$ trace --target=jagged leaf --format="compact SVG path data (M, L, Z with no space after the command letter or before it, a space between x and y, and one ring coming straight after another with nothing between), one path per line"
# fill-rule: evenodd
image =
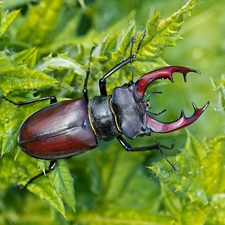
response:
M77 62L67 57L62 55L58 55L57 57L51 57L46 58L45 62L44 62L37 67L38 70L43 71L50 71L55 69L56 70L60 70L65 69L72 68L75 74L76 73L81 75L85 75L86 71L84 67Z
M54 28L58 19L59 14L63 3L63 0L54 1L48 0L43 0L35 7L31 7L24 23L18 30L17 35L17 39L24 42L28 43L32 45L40 45L40 44L45 42L45 40L49 34Z
M206 219L206 213L208 221L220 221L224 221L224 216L222 213L224 209L224 204L218 204L221 198L223 198L225 191L225 179L224 175L225 165L225 136L218 137L206 143L202 144L194 138L194 136L188 132L188 139L185 147L178 156L170 159L181 169L177 172L174 172L166 162L161 162L150 168L161 180L163 190L163 194L165 198L165 203L168 210L175 219L181 223L181 217L190 222L188 215L192 215L192 220L196 224L202 224ZM176 191L176 195L172 192Z
M75 33L76 23L80 17L71 16L72 20L67 24L69 5L67 1L58 1L42 0L36 5L30 4L12 31L13 41L6 40L6 44L2 41L6 48L13 46L11 51L14 55L10 57L2 53L0 60L0 90L2 94L17 95L16 99L27 99L31 97L55 95L64 98L75 97L56 88L41 88L53 85L58 81L42 72L47 72L61 81L66 80L77 85L77 92L82 90L85 71L81 64L87 67L90 49L93 44L94 37L98 35L98 40L104 35L98 30L92 29L85 35L78 39ZM100 156L90 153L90 161L85 158L73 158L69 168L75 168L72 173L78 177L76 185L80 187L78 196L79 200L79 215L68 217L76 224L161 224L174 224L174 216L168 216L162 211L159 186L155 180L150 180L149 175L142 171L145 165L145 154L139 154L127 155L120 145L114 143L109 148L109 143L102 146L108 151ZM138 70L137 75L165 64L160 54L164 48L174 46L179 37L178 32L183 22L183 15L190 13L197 1L191 0L183 8L164 21L158 11L147 25L147 34L136 61L132 65L132 70ZM132 52L135 52L142 32L137 31L137 26L133 18L127 29L122 29L124 23L128 17L119 21L116 28L110 27L102 41L94 41L97 46L93 54L91 65L91 74L88 88L96 89L93 83L122 60L130 55L130 46L132 35L137 34L136 42ZM14 117L21 119L34 111L26 107L20 116L20 109L15 111L8 115L11 121L7 122L7 113L14 108L9 106L1 121L0 128L9 130L3 140L4 170L1 166L1 186L6 188L21 181L22 183L38 173L36 160L20 151L16 154L10 149L17 150L15 140L19 124ZM74 210L75 202L73 180L65 163L61 162L49 175L43 177L28 185L28 190L34 193L40 198L46 201L65 217L67 208ZM107 88L112 89L132 78L132 73L125 69L118 71L118 75L112 77ZM188 196L200 204L204 204L210 200L204 188L201 196L194 195L188 181L183 185L189 189ZM51 39L57 31L53 30L61 14L67 18L61 18L60 24L68 28L66 34L62 31L59 39ZM89 17L95 11L91 7L85 12ZM38 58L36 48L27 49L27 46L36 46L40 47ZM43 57L52 53L53 57L44 62ZM196 181L194 188L202 188L201 183ZM67 59L61 54L55 57L59 53L69 52ZM221 196L215 196L214 200L218 203ZM173 184L178 175L169 181ZM121 155L114 150L124 151ZM184 188L180 187L179 192L183 192ZM27 89L36 88L35 92ZM198 160L204 160L205 154L203 159L198 156ZM68 47L68 40L75 40L70 42ZM1 203L0 205L0 219L1 217ZM203 149L202 145L195 144ZM71 58L77 60L76 64ZM110 36L108 31L113 31ZM67 74L63 78L65 70ZM33 110L36 106L30 106ZM195 164L191 160L189 164ZM172 171L168 169L170 176ZM22 214L18 213L17 218ZM15 158L10 155L15 154Z
M161 63L166 64L160 57L162 50L168 47L172 47L176 46L176 41L181 38L178 34L179 31L184 22L183 18L186 14L190 15L194 7L200 0L189 0L182 8L173 14L169 18L163 19L159 11L157 11L154 17L149 20L147 27L147 34L143 42L142 47L139 52L139 56L141 61L148 61L148 66L149 70L157 67ZM139 66L139 70L143 71L146 67L144 68Z
M111 210L104 213L82 213L78 215L76 221L78 221L77 225L87 225L85 224L92 225L90 224L97 225L117 225L115 224L124 225L130 224L135 225L173 225L175 221L168 216L166 215L149 215L147 212L143 211L138 212L138 214L136 210L119 211L118 211Z
M64 160L60 160L57 164L53 171L51 171L48 175L50 179L46 178L48 177L43 177L34 181L34 182L28 185L28 189L32 192L34 193L42 199L47 201L50 204L63 215L66 217L65 210L64 201L74 212L75 210L75 196L73 184L73 180L71 176L67 165Z
M0 87L4 90L5 94L13 90L27 88L25 89L36 88L41 88L39 87L54 85L57 81L54 79L39 71L35 70L30 70L23 66L20 66L16 68L15 67L11 67L7 72L1 74L0 79Z
M75 193L74 188L73 179L71 176L68 166L64 160L62 160L58 162L56 167L49 175L50 178L52 182L51 182L54 189L55 189L59 196L61 196L62 200L74 211L75 211Z
M146 35L141 45L141 47L137 56L134 63L132 63L132 71L136 70L138 75L141 73L145 73L163 65L167 65L165 61L161 58L161 54L164 49L168 47L172 47L176 46L176 41L181 38L178 34L184 22L183 18L186 14L190 15L193 8L199 0L190 0L179 10L166 19L163 19L159 11L156 12L154 17L150 19L146 27L147 31ZM99 71L108 71L121 61L130 55L130 48L135 24L133 21L126 31L112 37L106 38L103 39L101 44L96 47L94 55L98 55L102 60ZM120 77L111 77L112 83L117 85L117 81L119 81L118 84L125 78L129 81L132 76L126 69L122 69L119 71ZM136 42L133 50L134 54L138 46L143 32L140 32L136 38ZM105 60L104 56L107 56L108 60ZM125 66L130 68L130 65ZM113 88L110 85L109 89Z
M12 56L12 61L13 61L19 65L23 64L24 65L28 68L30 69L34 69L36 65L37 55L37 49L35 48L30 48L32 49L27 49L16 54Z
M43 200L45 200L61 213L64 217L66 217L64 204L61 196L50 183L49 179L46 179L45 177L39 180L38 180L34 183L29 184L27 188L28 188L28 190L32 192L36 195Z
M0 59L0 88L5 91L5 95L12 90L21 89L39 88L40 87L54 85L57 81L51 77L37 70L31 69L30 69L25 65L18 65L19 57L15 58L15 61L6 56L1 56ZM23 62L24 56L20 58ZM32 60L30 61L33 61L33 56L32 55ZM33 62L32 63L29 65L33 65Z
M1 150L1 156L2 156L6 153L11 151L15 146L17 144L17 140L18 130L20 126L21 120L23 117L24 119L24 114L22 111L18 110L12 110L12 107L2 103L1 105L0 103L1 108L0 111L1 115L1 119L0 120L3 125L3 126L2 130L6 131L2 133L1 136L2 141Z
M5 33L9 27L12 22L13 22L20 11L21 10L16 10L9 13L5 12L1 13L3 12L1 12L2 8L0 8L1 17L0 18L1 18L0 25L0 37L2 37ZM2 6L2 3L0 3L0 6Z

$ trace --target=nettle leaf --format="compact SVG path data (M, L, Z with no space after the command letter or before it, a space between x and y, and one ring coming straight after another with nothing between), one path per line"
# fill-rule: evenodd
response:
M6 10L10 8L17 8L21 7L22 4L27 4L32 3L33 0L16 0L18 1L10 0L6 0L8 1L4 1L3 8L4 9Z
M29 185L27 188L27 189L35 194L40 198L43 200L45 200L56 209L65 217L66 217L64 205L62 198L52 185L50 184L49 179L46 179L42 178L40 183L39 181L29 184Z
M215 91L217 91L218 97L218 103L217 110L222 111L224 112L225 110L225 76L223 75L222 75L220 80L219 81L217 85L212 81L214 80L211 80L212 83L214 87Z
M174 224L173 217L154 213L159 210L159 197L158 185L150 195L145 191L145 199L149 203L145 205L146 211L137 210L143 206L138 194L127 195L140 190L152 188L154 182L145 182L146 176L138 174L136 170L138 161L143 160L141 155L133 155L133 161L128 161L126 151L122 156L106 153L101 160L97 158L94 162L87 164L85 172L92 170L85 188L96 194L92 203L97 208L89 214L81 213L78 218L81 224L90 221L96 224L113 223L125 224L129 223L144 224ZM0 54L0 91L6 95L15 90L24 90L54 85L57 80L47 75L42 71L54 72L57 70L72 69L74 73L81 75L79 79L83 81L86 69L81 66L89 55L81 46L81 52L77 57L78 63L62 55L47 58L44 62L40 60L36 67L37 48L26 49L12 56ZM160 54L164 47L173 47L178 37L178 32L183 22L183 15L190 13L197 1L189 1L183 8L164 21L159 12L149 22L147 26L147 33L136 61L128 69L131 73L127 73L127 69L119 71L120 76L113 76L108 88L111 89L132 78L132 69L141 72L151 70L155 67L166 65L162 58L161 60ZM65 217L66 205L74 211L75 205L73 182L68 167L62 160L57 167L47 176L43 177L28 185L28 190L34 193L51 205ZM33 45L43 45L56 24L63 1L42 0L39 5L28 8L27 15L23 17L24 23L16 32L18 36L16 40ZM135 21L131 21L127 29L119 33L115 31L113 36L103 38L101 42L94 50L91 66L93 80L98 79L122 60L130 55L130 43L136 27ZM23 118L26 113L16 114L8 114L11 108L8 108L1 123L0 128L8 130L2 138L3 146L2 154L6 157L11 153L7 154L14 146L19 122L11 121L13 117ZM23 182L31 177L31 173L36 175L37 170L36 161L27 156L21 159L19 154L15 161L21 165L15 164L13 175ZM202 204L206 204L209 199L207 192L201 182L196 179L193 188L201 190L200 195L193 193L193 189L190 184L191 180L184 183L185 188L189 191L184 190L182 185L176 189L187 194L189 198ZM164 168L168 172L165 177L171 176L168 182L175 186L178 175L166 164ZM135 52L142 33L140 32L137 36L133 52ZM135 173L139 177L138 181L132 183L131 178ZM204 146L196 144L196 149L200 147L204 153ZM196 162L189 160L186 165L192 165ZM87 40L92 42L92 36L88 34ZM160 172L155 165L155 171L160 176ZM218 203L219 196L215 196L214 201ZM63 46L58 43L53 42L54 46ZM121 214L120 208L128 210ZM202 158L198 156L200 161L205 159L206 155ZM8 167L7 176L11 173ZM16 166L23 169L16 170ZM68 79L72 80L71 73ZM8 165L6 159L4 165ZM57 49L55 53L61 50ZM92 79L90 79L90 87ZM133 201L134 196L136 201Z
M139 52L138 58L140 58L140 61L147 61L149 64L144 63L144 67L140 65L138 67L139 70L143 71L147 69L151 70L157 67L161 64L166 65L166 63L161 59L160 55L163 49L168 47L172 47L176 46L176 41L181 38L178 34L179 31L184 22L183 18L186 14L190 14L194 7L200 0L189 0L182 8L173 14L169 18L163 19L159 11L157 11L154 17L149 20L147 27L147 33L141 48Z
M6 96L10 91L18 89L23 89L40 88L40 87L53 85L57 83L57 80L47 75L40 71L32 69L30 69L25 65L23 63L27 64L27 63L26 59L25 59L23 53L19 53L21 57L22 54L21 60L22 64L18 64L19 59L20 58L15 56L13 57L15 61L14 61L7 56L0 56L0 88L5 91L4 92ZM33 66L33 59L34 57L32 53L32 57L28 66Z
M75 195L73 183L73 180L70 174L69 168L64 160L60 160L62 161L57 162L57 164L53 171L51 171L48 175L50 179L49 180L46 176L36 180L30 184L29 184L27 188L42 199L47 201L50 204L57 210L65 217L66 217L64 202L74 211L75 211Z
M60 80L60 88L65 90L67 91L74 92L74 87L73 87L69 85L73 82L75 75L76 77L76 83L78 84L79 82L83 84L83 80L86 74L86 69L84 66L68 57L67 54L61 55L59 54L58 56L54 57L52 57L52 55L47 56L49 57L44 58L44 62L40 63L36 68L37 70L49 73L50 72L57 72L62 71L61 75L58 76ZM80 85L79 88L81 92L82 86L83 85ZM79 91L78 89L77 92Z
M142 160L146 157L142 154L136 153L129 154L121 148L120 144L114 141L113 145L108 145L105 150L101 151L90 152L80 156L80 161L78 158L74 159L76 163L72 163L79 167L73 171L77 177L76 185L79 190L89 189L89 193L85 192L85 199L87 199L87 205L92 204L93 198L95 199L94 203L87 215L86 210L76 215L76 220L77 224L160 224L173 224L174 219L172 219L168 216L156 213L160 207L160 192L158 184L143 173L143 167ZM87 207L80 199L81 193L79 193L77 202L79 202L79 207ZM89 175L88 186L84 181L82 185L82 180L87 175ZM85 172L81 166L86 167ZM80 168L77 162L80 163Z
M168 64L160 56L163 50L168 47L172 47L176 46L176 41L181 38L178 34L184 22L184 16L188 14L190 15L192 10L199 0L189 0L182 8L173 14L169 17L165 19L162 18L161 13L157 11L154 17L150 19L147 25L146 30L147 30L146 35L142 43L137 57L132 65L127 65L126 68L131 71L127 73L127 69L121 69L119 72L120 76L115 78L111 77L113 85L118 84L125 78L129 81L131 78L131 73L136 70L136 74L140 77L140 73L142 74L152 70L158 67L162 67ZM125 31L115 35L112 37L104 38L100 44L96 48L93 55L98 56L97 60L98 60L102 63L98 67L98 71L108 71L121 61L125 59L130 55L131 41L134 34L135 26L135 22L131 21L130 25ZM135 46L133 48L133 54L136 50L138 48L139 42L143 34L141 31L136 38ZM103 72L99 72L98 77L102 76ZM108 89L111 89L110 85Z
M205 216L207 215L207 220L212 221L224 221L223 214L220 213L224 211L225 204L220 204L220 200L225 196L225 172L224 174L225 166L225 136L218 137L208 142L203 144L198 141L188 131L188 139L185 147L179 155L171 159L179 168L179 172L174 172L167 163L163 161L150 168L161 180L161 183L165 183L167 185L162 185L165 198L165 203L170 212L177 221L181 220L180 215L185 217L188 222L189 220L187 214L191 214L194 222L200 220L200 223L195 222L195 224L202 224L202 222L206 220ZM204 211L202 216L195 210ZM176 212L180 210L180 214Z
M45 59L45 61L38 66L37 69L41 71L47 71L60 70L65 69L72 68L75 74L76 73L85 76L86 72L86 68L77 62L73 60L65 55L57 55L59 56L55 57L50 56Z
M45 42L45 40L49 34L54 28L58 19L61 7L62 7L63 1L63 0L54 1L48 0L42 0L38 6L34 7L35 6L31 7L24 23L17 32L17 40L28 43L32 45L39 45Z
M27 49L16 54L11 57L13 61L14 61L19 65L23 64L24 65L28 68L30 69L34 69L36 65L37 55L37 50L38 52L37 48L30 48L32 49Z
M65 160L60 160L62 161L57 162L57 165L53 172L49 174L50 180L52 181L52 185L58 193L58 195L60 195L65 203L74 211L75 211L75 192L73 183L73 179L70 173L69 168Z
M136 225L173 225L175 221L168 216L166 215L152 215L145 211L139 211L137 214L137 210L129 210L125 211L117 210L119 211L110 210L105 213L100 212L95 214L93 213L83 213L79 214L76 218L76 224L82 225L86 224L103 225L115 225L113 224L125 225L129 224Z
M2 142L1 149L1 156L2 156L6 153L11 151L17 144L17 140L18 130L22 121L21 120L23 117L24 119L24 112L18 109L16 110L12 110L12 106L11 108L8 104L1 103L0 106L1 106L0 110L1 116L0 122L1 122L3 126L1 129L1 144Z
M0 20L0 37L2 37L5 33L18 14L21 11L19 10L13 11L9 13L6 12L2 12L2 3L0 3L0 15L1 13Z
M207 153L207 149L206 149L196 140L195 140L193 136L189 134L189 136L185 147L182 151L172 162L175 163L179 170L178 172L175 172L170 165L166 162L162 161L162 164L160 163L150 168L163 180L168 184L173 186L177 191L181 191L187 194L192 201L199 201L206 204L208 201L204 185L202 182L205 178L203 173L199 172L202 170L201 165L202 167L202 162Z

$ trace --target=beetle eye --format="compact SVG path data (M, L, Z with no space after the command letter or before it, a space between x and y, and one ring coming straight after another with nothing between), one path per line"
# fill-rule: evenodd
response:
M148 101L146 102L147 108L150 108L150 101Z

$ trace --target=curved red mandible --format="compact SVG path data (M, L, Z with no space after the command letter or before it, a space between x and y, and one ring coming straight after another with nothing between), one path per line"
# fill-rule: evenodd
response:
M191 72L200 73L200 72L194 69L185 67L177 66L170 66L164 68L158 69L145 74L135 83L136 87L136 95L138 99L142 100L145 92L148 86L154 81L158 79L169 79L172 83L173 81L173 74L174 72L178 72L183 74L184 80L186 83L186 77L187 73ZM148 114L146 116L146 125L150 128L152 132L165 133L174 131L187 126L191 124L198 119L208 106L209 102L208 102L201 108L197 108L194 103L192 103L194 110L194 114L190 117L186 117L183 111L181 113L177 120L168 123L162 122L159 121L153 118Z

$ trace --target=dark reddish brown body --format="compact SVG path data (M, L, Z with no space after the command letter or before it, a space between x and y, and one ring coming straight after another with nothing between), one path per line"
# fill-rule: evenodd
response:
M98 145L95 134L92 129L89 121L87 105L85 99L81 98L80 99L70 100L52 104L51 105L36 112L25 120L20 129L18 139L19 144L23 151L36 158L43 159L57 159L70 157L82 153L86 150L94 149Z
M162 78L168 79L173 82L172 74L177 71L183 73L185 81L187 72L196 72L195 70L183 67L173 67L164 68L150 72L144 75L136 82L131 82L120 87L116 87L111 95L103 96L96 96L90 100L83 98L72 100L52 103L47 107L36 112L26 119L22 125L19 132L18 141L19 145L23 151L32 156L39 159L56 160L73 156L94 148L98 146L97 138L103 141L108 141L116 137L127 150L135 150L151 149L158 146L151 146L136 148L129 147L129 146L122 137L122 135L132 140L139 136L148 135L152 132L161 133L165 133L174 131L189 125L199 118L209 104L199 109L193 104L194 112L192 116L188 118L182 113L178 119L169 123L164 123L152 118L148 111L148 105L143 99L146 88L155 80Z
M36 179L51 171L54 167L58 159L66 158L83 153L98 146L97 138L103 141L108 141L116 138L125 150L130 151L143 151L157 149L161 152L162 156L166 159L175 170L177 170L173 164L169 161L163 153L161 147L170 148L159 144L156 140L154 145L143 146L139 147L133 147L127 142L123 136L131 140L135 139L136 137L145 135L150 136L152 132L159 133L163 133L172 132L187 126L196 121L206 109L209 103L205 104L202 108L197 108L193 102L194 114L190 117L186 117L183 111L177 119L171 122L161 122L152 117L152 115L160 115L149 111L149 100L144 97L147 87L154 81L160 79L168 79L173 83L173 73L176 72L182 73L186 82L186 75L190 72L199 73L197 70L180 66L170 66L152 71L145 74L135 82L132 80L130 82L119 87L115 87L111 95L107 95L106 84L106 80L117 71L129 63L133 62L140 48L145 33L144 31L136 50L136 54L132 54L133 42L131 48L131 53L129 57L118 64L105 74L99 81L100 96L96 96L89 100L87 84L90 72L90 67L88 67L83 88L83 98L60 102L58 103L55 96L48 96L37 99L24 102L15 102L2 95L1 98L15 105L21 106L45 100L50 100L51 105L36 112L26 119L19 129L18 142L21 149L29 155L36 158L50 160L49 169L41 173L30 179L24 187ZM94 49L93 47L89 58ZM146 96L150 96L151 93Z

